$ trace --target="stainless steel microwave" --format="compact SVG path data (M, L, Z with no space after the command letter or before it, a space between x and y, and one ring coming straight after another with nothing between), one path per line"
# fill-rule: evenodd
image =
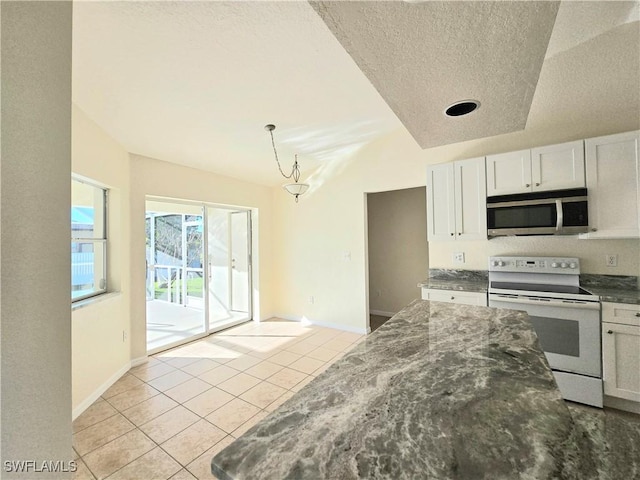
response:
M588 232L588 213L587 188L577 189L561 190L487 197L487 220L488 236L539 235L568 235Z

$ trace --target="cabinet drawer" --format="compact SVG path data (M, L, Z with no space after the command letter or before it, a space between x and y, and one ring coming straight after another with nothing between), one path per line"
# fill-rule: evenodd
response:
M602 302L602 321L605 322L635 326L640 326L640 305Z
M485 293L475 292L470 292L422 288L422 299L442 302L472 305L487 306L487 298Z

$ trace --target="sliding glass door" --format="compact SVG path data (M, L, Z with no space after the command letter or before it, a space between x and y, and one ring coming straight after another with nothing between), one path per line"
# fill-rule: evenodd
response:
M251 319L251 236L250 211L223 207L153 200L148 199L146 209L146 255L147 273L146 277L147 309L147 351L153 353L189 341L209 333Z
M149 201L147 205L146 219L147 305L147 347L150 352L166 346L178 344L206 332L204 281L204 215L202 206L197 206Z
M246 210L232 210L216 207L208 207L208 211L209 293L209 321L210 331L216 331L247 320L251 319L251 290L250 285L251 279L250 246L251 240L250 231L250 212Z

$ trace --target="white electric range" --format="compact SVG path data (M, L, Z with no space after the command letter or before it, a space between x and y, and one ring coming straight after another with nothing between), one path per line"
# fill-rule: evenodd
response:
M601 357L600 298L579 287L580 262L578 258L550 257L501 256L489 258L489 306L527 311L564 399L599 407L603 406L603 391Z

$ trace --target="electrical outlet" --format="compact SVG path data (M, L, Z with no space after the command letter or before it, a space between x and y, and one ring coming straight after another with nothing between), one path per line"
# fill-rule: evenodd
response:
M454 263L465 263L465 257L464 252L456 252L454 253L453 254L453 259Z
M309 304L314 304L314 296L309 296Z
M617 265L617 254L606 254L605 256L606 262L606 266L611 267L616 267Z
M127 338L128 338L127 333L124 329L122 333L122 338L123 342L126 342Z
M379 288L376 292L376 296L379 297L381 297L382 296L382 292Z

